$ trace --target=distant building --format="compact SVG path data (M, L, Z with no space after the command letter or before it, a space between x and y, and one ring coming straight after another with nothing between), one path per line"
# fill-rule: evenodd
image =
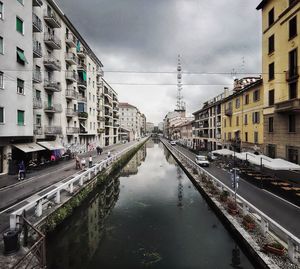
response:
M154 130L154 123L150 122L146 122L146 132L148 133L152 133Z

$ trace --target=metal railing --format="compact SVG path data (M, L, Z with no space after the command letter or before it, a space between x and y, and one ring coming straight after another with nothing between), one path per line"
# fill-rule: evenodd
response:
M53 42L55 45L55 47L61 47L61 41L57 36L53 34L45 33L44 36L44 41L47 42Z
M275 221L257 208L241 196L237 194L236 196L238 200L238 206L244 211L251 213L256 216L255 221L259 224L264 235L268 234L272 237L278 238L287 245L288 255L292 262L298 264L300 263L300 239L288 231ZM198 175L205 176L213 182L214 182L215 186L222 190L225 190L233 196L234 196L234 191L229 187L222 182L217 178L201 167L183 153L177 149L167 144L165 141L161 140L164 145L172 152L176 152L176 155L185 162L189 166L196 171Z
M34 13L33 12L32 20L34 28L33 31L36 32L42 32L43 30L42 22L40 18Z

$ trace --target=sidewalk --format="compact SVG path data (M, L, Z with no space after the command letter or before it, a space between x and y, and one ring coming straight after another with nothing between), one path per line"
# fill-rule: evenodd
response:
M75 159L71 159L73 160L64 161L60 161L58 164L54 164L39 170L31 171L26 173L26 178L24 182L32 178L45 174L59 170L63 167L70 166L70 163L74 164L74 169L75 167ZM80 154L79 155L80 158L86 158L86 162L88 166L88 159L91 154L93 158L93 161L97 161L97 159L109 151L113 153L117 147L121 145L122 144L116 144L110 146L104 147L101 156L98 156L97 157L96 151L91 151ZM15 184L19 182L17 178L17 175L9 175L5 174L7 175L0 175L0 192L2 188L10 186Z

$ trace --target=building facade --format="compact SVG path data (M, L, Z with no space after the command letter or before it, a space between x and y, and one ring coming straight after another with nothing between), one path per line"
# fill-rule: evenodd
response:
M300 58L299 53L300 38L298 33L300 28L300 2L295 0L264 0L258 5L257 9L262 11L262 64L264 87L265 91L264 98L264 150L265 154L271 157L283 158L300 165L300 96L299 69Z
M148 133L152 133L154 130L154 123L150 122L146 122L146 132Z

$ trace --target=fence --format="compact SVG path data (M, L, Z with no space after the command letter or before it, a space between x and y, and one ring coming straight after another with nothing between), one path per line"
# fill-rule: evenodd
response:
M288 255L293 263L300 264L300 239L295 236L288 231L272 219L257 208L242 197L237 193L238 205L244 212L248 212L253 214L256 216L255 221L259 224L264 235L268 234L273 237L278 238L282 241L287 245ZM171 152L176 153L179 158L185 162L188 166L196 171L200 176L205 176L214 182L219 189L228 191L234 197L234 191L223 183L217 178L204 169L198 165L192 160L177 149L168 144L166 141L161 140L162 142Z

